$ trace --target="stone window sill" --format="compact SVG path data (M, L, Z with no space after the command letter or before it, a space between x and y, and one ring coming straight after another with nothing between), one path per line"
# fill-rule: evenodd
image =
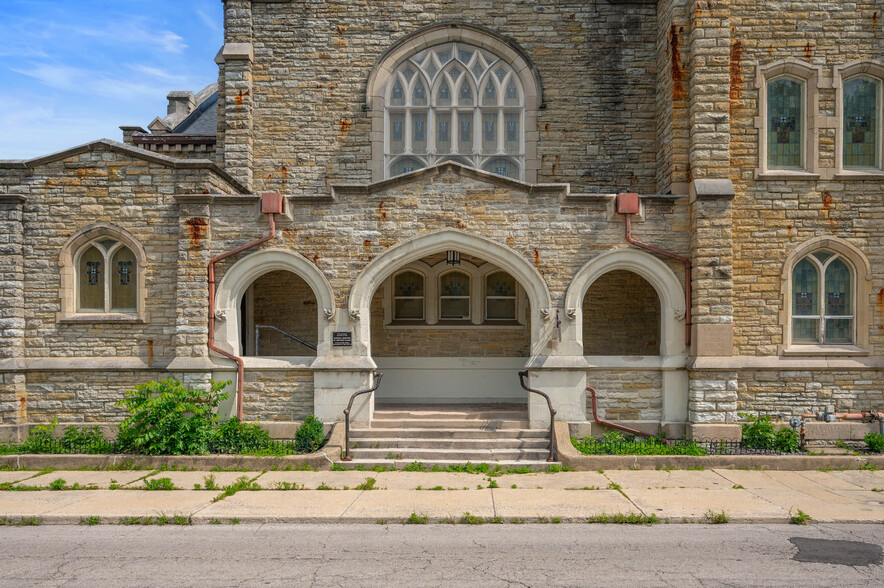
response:
M852 356L867 356L871 354L868 350L852 345L839 345L835 346L815 345L793 345L784 349L782 354L787 357L810 356L835 356L839 357Z
M811 181L820 179L820 174L803 171L793 170L765 170L767 171L756 170L755 177L756 180L806 180Z
M838 180L884 180L884 170L873 170L840 170L835 174L834 178Z
M145 324L148 321L142 315L131 313L81 313L60 317L58 323L69 324L111 323Z

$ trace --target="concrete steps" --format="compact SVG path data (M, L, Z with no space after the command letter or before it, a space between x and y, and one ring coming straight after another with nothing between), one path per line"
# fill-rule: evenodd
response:
M529 428L526 407L470 407L458 406L378 408L369 427L351 428L350 439L352 461L347 463L351 467L370 467L381 466L401 468L420 461L427 469L467 463L486 463L504 468L520 468L543 469L548 466L549 442L549 430Z

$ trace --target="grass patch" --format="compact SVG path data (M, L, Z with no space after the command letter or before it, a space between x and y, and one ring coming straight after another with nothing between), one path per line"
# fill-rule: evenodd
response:
M374 477L368 477L363 483L355 487L355 490L364 490L366 491L375 489L375 485L376 481Z
M466 511L460 518L458 522L461 524L478 525L484 524L484 519L481 517L472 514Z
M728 516L726 514L723 510L718 513L713 512L710 508L703 516L703 523L708 524L725 524L729 522Z
M415 513L411 513L409 517L403 520L403 524L428 524L428 517L425 515L420 515Z
M739 484L735 484L731 487L734 489L744 489L744 486L743 486Z
M34 517L21 517L18 521L4 517L0 518L0 526L38 526L42 524L42 519Z
M572 445L581 453L585 455L682 455L703 456L709 454L705 448L693 442L673 442L668 444L661 439L647 438L627 437L616 431L606 433L600 440L592 437L580 439L571 439Z
M169 491L178 489L174 484L170 478L164 477L159 478L147 478L143 480L144 487L141 489L155 491Z
M242 476L232 484L223 488L224 492L212 501L216 502L233 495L237 492L242 490L251 491L258 491L263 489L259 485L247 476Z
M82 517L79 522L80 525L87 526L92 526L100 524L100 517L95 515L87 517Z
M638 513L616 513L611 515L603 514L593 516L588 518L586 522L596 524L618 524L641 525L654 525L660 522L656 514L646 515Z
M812 519L812 517L806 513L804 513L801 509L797 509L797 513L792 514L791 508L789 512L790 516L790 523L798 525L807 525Z
M304 490L306 485L302 484L294 483L283 481L278 481L274 486L275 490L291 491Z

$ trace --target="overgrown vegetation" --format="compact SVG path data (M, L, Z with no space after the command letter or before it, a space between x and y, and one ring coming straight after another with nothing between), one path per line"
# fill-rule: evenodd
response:
M613 431L605 433L601 439L590 438L572 439L573 444L577 450L586 455L686 455L701 456L709 454L705 448L695 443L687 441L682 441L666 443L664 440L656 438L645 438L627 437L617 431Z
M871 432L865 435L864 440L867 445L869 451L874 452L884 452L884 435L877 433L873 433Z
M99 426L81 427L68 426L60 437L56 435L57 421L32 428L26 441L18 445L0 444L0 454L23 453L57 454L72 453L100 454L113 453L133 453L153 455L188 455L214 453L226 453L279 456L316 451L324 444L323 424L311 414L297 431L294 442L272 440L267 432L256 424L242 423L236 417L219 424L217 413L218 405L228 397L223 390L230 382L211 382L208 390L188 387L173 378L141 384L127 392L117 405L125 409L128 415L119 425L115 443L105 439Z

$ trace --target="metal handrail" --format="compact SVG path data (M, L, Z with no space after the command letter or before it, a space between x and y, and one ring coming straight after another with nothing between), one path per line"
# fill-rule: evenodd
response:
M555 418L557 411L553 409L552 403L550 397L545 393L527 386L525 380L528 375L528 370L519 372L518 373L521 386L525 391L535 393L545 398L547 402L550 414L550 453L547 462L555 462L557 459L557 447L554 428Z
M382 372L373 372L374 385L368 389L358 391L352 394L347 407L344 411L345 419L345 453L341 461L352 461L352 457L350 454L349 438L350 428L350 414L354 400L357 396L373 392L378 388L383 376Z
M259 329L263 328L267 329L271 329L315 351L318 350L316 346L280 328L270 325L265 325L255 324L255 356L259 355Z

